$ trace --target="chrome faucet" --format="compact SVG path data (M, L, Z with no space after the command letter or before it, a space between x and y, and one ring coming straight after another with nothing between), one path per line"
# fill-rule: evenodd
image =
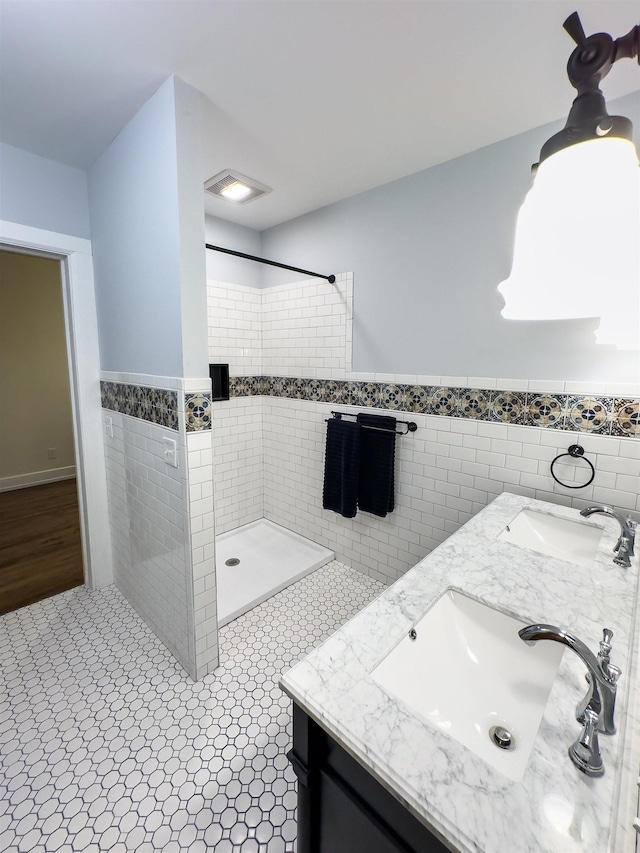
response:
M554 626L545 624L534 624L519 630L519 637L530 646L539 640L551 640L568 646L578 655L588 670L586 677L589 687L586 696L577 706L576 717L584 725L579 737L569 748L569 755L573 763L585 774L591 776L600 776L605 772L599 748L598 731L610 734L615 733L614 715L617 681L621 673L620 669L610 663L611 640L613 633L608 629L604 629L597 658L583 642L570 634Z
M579 514L586 518L594 514L598 513L610 516L616 519L620 526L621 533L613 550L617 555L612 561L617 565L627 568L631 566L630 557L634 555L634 539L637 525L633 521L629 515L625 518L611 507L604 505L596 505L583 509Z
M613 635L609 629L605 629L597 658L584 643L570 634L554 626L545 624L533 624L519 631L520 638L530 646L539 640L550 640L564 644L576 652L587 668L587 679L589 686L586 696L578 705L576 711L576 718L583 723L586 709L590 709L598 715L598 730L604 733L611 734L615 733L614 713L616 694L616 686L622 670L610 663L609 656L611 649L610 639Z

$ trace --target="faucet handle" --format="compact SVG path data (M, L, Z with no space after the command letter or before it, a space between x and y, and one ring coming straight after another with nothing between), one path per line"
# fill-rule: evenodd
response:
M631 566L630 557L634 555L634 547L633 540L627 539L620 537L616 546L614 549L617 555L613 560L614 564L628 569Z
M604 767L599 746L598 733L599 715L588 706L584 713L584 724L580 736L569 748L569 756L579 770L587 775L596 777L604 775Z
M612 648L611 640L613 636L612 630L608 628L603 628L603 640L599 643L600 649L597 656L601 671L611 685L615 685L621 674L620 668L610 663L610 655Z
M612 630L604 627L603 632L603 639L600 641L599 646L600 650L598 654L598 659L602 662L608 662L612 647L611 640L613 636Z
M630 514L625 519L624 525L621 524L621 534L616 543L613 550L623 559L629 556L634 556L634 542L637 525L633 520ZM625 567L628 567L625 562Z
M607 663L605 668L603 666L603 672L610 684L615 686L620 677L622 672L620 668L613 664Z
M629 533L630 542L629 549L629 556L635 556L635 551L634 544L637 525L632 519L630 515L628 515L626 520L627 526Z

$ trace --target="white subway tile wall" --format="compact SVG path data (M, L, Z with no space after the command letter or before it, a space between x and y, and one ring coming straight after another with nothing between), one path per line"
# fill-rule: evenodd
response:
M640 443L638 439L402 412L400 418L417 422L419 431L397 440L396 509L385 520L361 512L352 520L322 509L322 483L326 419L335 405L275 397L241 397L213 405L215 511L219 533L263 516L334 550L338 559L387 584L395 580L504 490L581 508L592 502L604 502L640 514ZM334 293L328 283L311 281L258 291L262 301L248 302L252 323L261 305L263 354L258 375L393 382L522 390L553 390L546 381L351 373L351 325L354 277L343 273ZM593 483L584 489L572 490L555 483L550 472L550 462L573 443L580 443L597 471ZM567 459L556 469L573 485L590 474L584 460ZM232 294L251 289L209 282L209 296L242 305ZM219 338L216 311L209 307L210 354ZM231 352L220 361L229 361L231 375L241 375ZM357 408L339 405L340 410L357 412ZM245 490L246 484L253 486L249 498ZM243 446L246 430L251 440Z
M228 363L231 376L274 374L316 378L343 377L350 367L351 331L347 321L352 315L352 274L340 274L333 286L325 281L307 280L303 282L260 290L239 285L208 281L208 335L209 359L211 363ZM262 397L241 397L213 404L213 436L216 532L220 534L264 517L264 462Z
M215 561L215 530L213 484L213 466L211 430L187 434L187 461L192 574L195 641L195 677L200 680L218 665L218 642Z
M262 371L262 291L254 288L208 281L207 286L209 363L224 363L230 365L230 375L260 375Z
M308 378L342 379L350 365L346 364L347 342L347 322L351 274L339 274L334 285L319 279L309 280L295 284L272 287L262 290L262 375L289 376Z
M116 585L147 624L165 644L189 674L195 677L195 660L191 560L188 525L186 452L184 434L120 413L103 410L103 423L107 416L113 420L113 438L106 434L105 447L109 508L114 560L114 577ZM163 437L169 437L177 442L178 468L167 465L163 456Z
M351 369L352 274L344 273L337 276L334 284L315 279L260 290L239 285L207 281L208 305L208 333L209 359L211 363L229 363L231 376L262 375L296 376L306 378L344 378L346 371Z
M396 440L396 500L394 512L383 519L360 511L353 520L322 509L322 491L326 418L330 416L331 404L264 397L265 517L336 551L336 558L385 583L393 582L504 490L581 509L592 503L606 503L640 514L640 465L639 442L635 439L580 435L564 431L471 422L426 415L411 415L419 430ZM579 439L596 470L595 480L589 487L576 491L559 486L550 475L550 461ZM563 473L583 483L591 474L584 460L571 460ZM357 413L356 407L340 406L342 411ZM370 413L391 414L384 410L367 409Z
M212 409L213 466L216 533L220 534L265 517L264 492L263 398L255 396L234 398L228 401L214 403Z
M210 430L186 434L184 419L181 415L178 431L111 410L103 410L109 508L114 558L114 578L117 586L148 625L165 644L191 677L199 679L214 669L218 662L214 551L213 468ZM189 382L195 390L203 387L203 379L167 381L168 377L147 377L149 387L174 387L183 398L184 383ZM177 467L166 464L164 438L175 440L177 448ZM138 378L128 374L118 374L118 381L129 383ZM106 427L106 418L111 418L113 437Z

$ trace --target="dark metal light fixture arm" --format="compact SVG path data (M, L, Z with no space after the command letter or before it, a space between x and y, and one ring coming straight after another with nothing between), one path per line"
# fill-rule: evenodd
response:
M613 62L623 58L637 59L640 65L640 25L636 25L625 35L615 40L614 45L614 53Z
M569 78L573 86L579 89L585 83L589 89L595 87L609 72L616 61L626 58L637 58L640 64L640 25L636 25L625 35L615 40L608 34L600 32L586 38L578 13L574 12L565 20L563 27L578 45L571 55L567 68Z
M567 65L567 74L572 85L578 92L573 103L564 129L553 136L543 145L540 155L540 162L566 147L603 136L618 137L632 139L632 124L627 118L620 116L609 116L604 97L600 89L600 83L618 59L640 57L640 24L624 36L615 40L607 33L597 33L586 37L578 13L574 12L565 21L563 26L577 46L572 52Z

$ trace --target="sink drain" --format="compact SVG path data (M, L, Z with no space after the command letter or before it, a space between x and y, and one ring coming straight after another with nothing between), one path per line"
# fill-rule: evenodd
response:
M496 725L489 730L489 735L493 743L501 749L506 750L511 750L515 747L513 735L504 727Z
M225 563L226 566L233 567L239 565L241 559L233 557L226 560Z

